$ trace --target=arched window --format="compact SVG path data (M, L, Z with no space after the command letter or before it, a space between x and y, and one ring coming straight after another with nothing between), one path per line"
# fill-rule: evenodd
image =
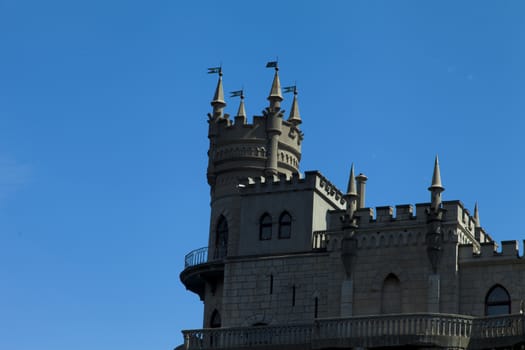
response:
M210 328L220 328L221 326L221 317L219 312L215 309L212 313L210 320Z
M291 237L291 224L292 222L291 217L289 213L285 211L281 215L279 219L279 228L278 235L279 239L287 239Z
M215 247L214 258L219 259L223 258L227 255L228 235L228 226L226 218L222 214L218 221L216 228Z
M401 313L401 293L400 282L398 278L393 274L389 274L385 279L383 283L382 289L381 302L381 312L384 314L388 314Z
M489 291L486 296L485 301L485 314L488 316L510 314L511 310L511 301L510 296L506 289L500 285L494 285Z
M259 234L260 240L270 240L272 236L272 221L271 216L267 213L266 213L261 217L260 222L260 227Z

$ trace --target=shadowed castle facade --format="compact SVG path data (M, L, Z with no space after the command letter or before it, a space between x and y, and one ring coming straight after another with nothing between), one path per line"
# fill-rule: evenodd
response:
M307 171L303 177L298 174L303 137L296 90L288 115L281 108L282 96L277 65L275 71L266 109L248 124L242 94L237 114L232 118L226 114L221 70L209 116L209 159L207 177L211 190L211 214L208 246L189 253L180 277L186 288L197 294L204 303L203 329L183 331L185 349L373 349L377 348L510 349L525 349L525 319L523 313L525 294L525 260L518 254L518 241L503 241L499 247L481 226L477 206L473 215L458 201L444 201L439 164L436 158L428 203L367 208L365 203L366 175L355 176L352 165L347 191L343 193L318 171Z

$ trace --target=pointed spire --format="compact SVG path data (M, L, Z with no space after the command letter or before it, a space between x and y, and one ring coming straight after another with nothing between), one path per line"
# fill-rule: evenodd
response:
M211 105L213 106L213 110L215 116L216 115L222 116L222 112L226 104L224 100L224 94L222 80L222 68L218 68L219 77L217 85Z
M302 122L299 111L297 96L297 90L295 86L294 89L294 96L290 113L288 120L289 121L296 125L298 125L302 123Z
M279 77L278 72L279 68L277 67L277 63L275 63L275 72L270 93L268 97L268 99L270 102L270 107L275 107L280 108L280 103L283 99L281 91L281 86Z
M479 215L478 204L476 201L474 209L474 213L475 227L477 228L481 227L480 222Z
M436 155L435 159L434 170L432 180L432 184L429 188L430 192L434 189L438 189L445 190L442 186L440 172L438 156Z
M433 174L431 186L427 189L431 192L431 207L433 211L437 213L442 204L441 197L441 193L445 190L443 186L442 187L440 172L438 156L436 155Z
M348 185L347 188L347 195L352 195L356 196L357 194L356 188L356 184L354 172L354 165L352 162L351 168Z
M240 102L238 110L236 117L241 117L246 118L246 114L244 100L244 95L242 91L240 97Z

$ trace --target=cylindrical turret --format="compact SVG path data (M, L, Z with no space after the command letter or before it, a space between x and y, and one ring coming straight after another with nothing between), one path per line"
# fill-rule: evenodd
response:
M365 208L366 206L365 202L366 190L366 182L368 179L364 174L360 173L356 178L357 184L357 188L358 202L357 207L358 209Z

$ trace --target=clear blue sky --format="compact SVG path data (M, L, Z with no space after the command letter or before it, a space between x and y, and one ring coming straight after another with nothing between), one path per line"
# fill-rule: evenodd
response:
M55 1L0 0L0 348L13 350L170 349L182 342L181 329L201 328L202 305L197 296L185 290L179 279L186 253L207 244L210 189L206 185L207 117L217 76L206 75L206 68L223 64L225 91L245 89L247 113L251 116L265 108L273 72L263 66L278 56L282 85L297 83L305 137L301 170L319 170L343 190L351 163L369 177L367 205L376 206L426 202L435 153L440 155L445 200L460 199L470 210L478 200L482 224L497 240L524 239L524 142L525 120L525 4L521 1L328 1ZM238 99L228 99L227 113L236 113ZM291 96L287 96L283 108L289 109Z

